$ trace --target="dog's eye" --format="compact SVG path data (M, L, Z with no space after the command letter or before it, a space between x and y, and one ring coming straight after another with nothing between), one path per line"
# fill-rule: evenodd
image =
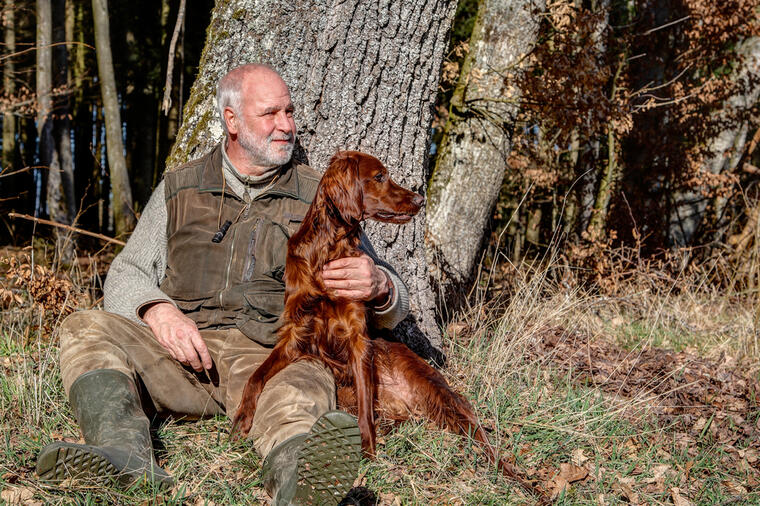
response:
M383 182L385 178L384 179L384 175L382 172L377 174L374 177L375 180L379 182Z

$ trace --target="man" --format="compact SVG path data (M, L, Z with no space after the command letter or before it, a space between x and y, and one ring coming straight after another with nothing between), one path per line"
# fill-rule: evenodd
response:
M112 263L104 288L106 311L86 311L73 314L60 327L62 380L87 444L56 442L41 449L36 470L41 478L56 482L75 475L114 476L127 484L142 477L161 485L172 485L173 479L154 462L147 413L193 418L224 413L234 417L247 379L265 359L276 340L277 320L283 309L283 277L287 238L299 227L317 188L319 173L291 161L296 132L289 89L278 74L268 66L249 64L231 70L217 85L217 106L228 136L207 155L166 174L147 205L129 242ZM339 501L351 486L358 471L360 440L356 419L335 409L335 385L330 372L321 364L303 360L287 367L268 382L260 397L250 436L263 459L263 481L275 504L319 504ZM370 245L364 247L372 256L338 259L328 264L323 271L324 284L337 295L367 302L375 326L393 328L408 313L408 294L402 282L385 266L379 266Z

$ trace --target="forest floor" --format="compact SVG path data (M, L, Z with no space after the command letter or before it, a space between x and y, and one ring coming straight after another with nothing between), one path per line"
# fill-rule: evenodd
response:
M760 411L758 407L760 351L755 320L755 300L727 294L698 281L664 281L658 273L642 272L616 287L614 294L584 291L554 280L550 269L505 267L475 294L468 310L462 312L443 330L447 362L442 371L451 384L471 400L502 456L512 461L560 504L760 504ZM56 326L72 310L100 306L99 286L109 263L109 255L80 258L71 268L51 269L42 246L34 250L0 249L0 429L0 503L37 504L265 504L268 500L259 483L259 460L249 443L229 441L230 422L224 417L193 422L172 420L156 422L157 459L178 481L169 493L143 487L126 490L104 484L71 481L55 489L38 481L34 473L37 451L52 440L82 441L63 392L59 373ZM365 488L365 504L531 504L533 500L495 471L479 448L467 439L434 429L424 422L407 422L381 435L377 459L363 462L357 485Z

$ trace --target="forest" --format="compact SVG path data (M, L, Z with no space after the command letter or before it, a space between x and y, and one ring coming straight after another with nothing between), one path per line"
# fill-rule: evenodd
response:
M93 485L74 481L55 488L39 481L34 472L37 452L51 440L82 440L60 381L57 327L73 311L103 308L103 285L111 260L120 252L164 173L205 154L225 136L214 107L217 80L236 65L258 61L275 67L290 87L298 136L295 157L322 173L337 149L365 151L381 159L397 182L426 196L425 210L402 227L367 222L365 229L380 256L394 266L409 289L411 314L393 334L436 365L453 387L470 399L499 451L558 504L752 504L760 501L760 154L760 0L406 0L333 2L228 0L4 0L2 8L2 164L0 171L0 406L4 438L0 460L0 495L5 503L246 504L267 502L258 473L261 461L248 443L230 441L228 418L155 421L158 461L178 479L171 491ZM497 473L477 445L419 421L385 426L375 460L362 460L359 504L530 504L534 499Z

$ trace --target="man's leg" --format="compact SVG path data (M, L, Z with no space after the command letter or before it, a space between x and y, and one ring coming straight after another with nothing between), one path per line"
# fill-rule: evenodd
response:
M126 484L143 477L162 485L171 485L172 478L155 464L149 432L149 421L143 410L137 384L139 378L148 390L150 399L142 399L145 403L152 402L159 413L174 412L196 417L224 412L214 398L216 386L210 380L205 384L178 363L157 343L150 330L119 316L100 311L86 311L73 314L64 321L59 332L61 344L61 367L64 386L85 439L86 445L58 442L47 445L39 454L37 470L41 478L56 482L72 476L115 477Z
M336 411L336 395L334 378L322 363L308 360L302 360L288 366L269 381L260 395L249 436L260 455L265 458L262 468L262 479L275 504L337 504L351 488L358 473L361 451L361 439L356 419L344 412ZM224 396L229 416L234 417L248 379L266 357L270 350L250 342L240 333L237 338L230 337L221 355L221 368L226 370L229 379Z

